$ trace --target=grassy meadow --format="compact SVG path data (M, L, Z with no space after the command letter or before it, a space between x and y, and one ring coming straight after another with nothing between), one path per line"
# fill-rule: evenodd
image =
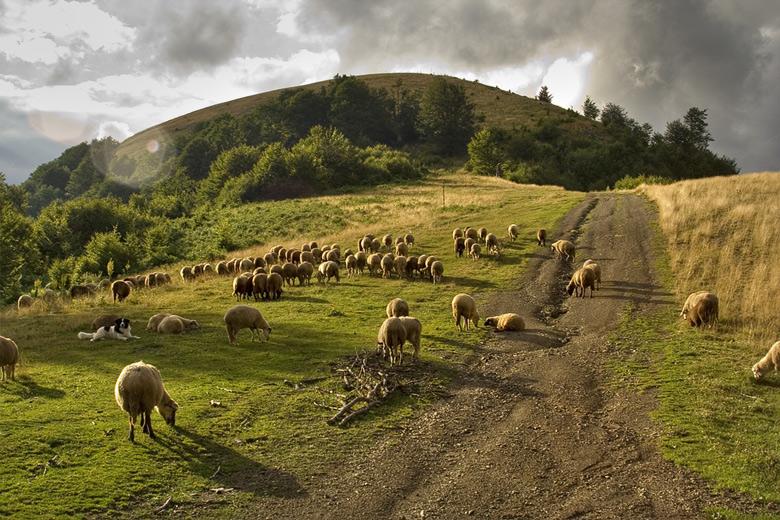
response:
M770 374L757 384L750 369L780 337L780 322L773 302L777 302L776 288L780 283L780 266L777 262L780 230L776 220L780 182L779 174L754 174L682 182L664 186L647 186L640 189L659 205L659 229L657 246L658 270L668 291L676 291L678 305L648 316L629 314L611 340L623 355L614 364L618 384L629 384L656 392L659 404L654 414L664 428L660 447L667 458L696 471L719 488L727 488L746 493L759 501L780 502L780 430L776 427L780 411L780 376ZM714 329L694 330L677 316L688 293L707 288L719 295L721 324ZM769 514L755 517L728 511L712 511L717 518L780 518Z
M328 375L332 361L373 346L386 303L395 296L404 297L423 324L422 369L430 373L433 386L445 387L485 332L457 333L448 308L453 294L466 291L483 303L490 293L513 286L535 248L534 234L538 227L550 228L584 196L556 188L519 185L491 178L453 174L402 186L387 186L349 194L292 201L257 203L238 208L228 233L252 233L259 244L234 255L259 254L277 243L296 247L308 239L353 248L364 233L414 233L413 254L434 253L445 261L445 283L344 276L340 284L287 288L281 301L256 303L273 328L269 343L250 343L248 330L239 334L239 345L228 345L222 315L233 304L230 277L213 277L186 284L177 278L171 286L135 291L124 304L111 304L108 295L17 315L11 308L0 313L0 334L16 339L22 353L22 365L17 368L17 382L0 383L0 517L99 516L118 513L135 517L148 516L169 497L185 514L208 511L223 516L257 495L292 496L305 492L305 482L335 460L399 427L435 394L402 395L344 429L328 426L324 421L334 412L319 405L336 403L312 385L297 388L289 383ZM153 416L158 442L137 433L135 446L127 442L127 418L113 400L113 385L122 367L140 359L159 367L168 391L180 405L176 430L167 427L159 415ZM485 226L503 239L504 253L500 259L455 259L451 249L451 229L464 225ZM87 329L95 315L112 312L129 317L140 340L91 342L76 340L76 332ZM200 321L202 330L179 336L165 336L143 330L147 319L156 312L173 312ZM512 244L504 238L510 222L521 226L520 238ZM173 275L181 265L162 266Z

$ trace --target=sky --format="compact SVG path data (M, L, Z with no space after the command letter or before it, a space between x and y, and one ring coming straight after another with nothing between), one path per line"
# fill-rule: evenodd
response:
M624 106L632 117L663 132L666 122L679 118L692 106L708 109L714 151L736 158L743 171L780 170L780 3L776 0L545 0L447 0L187 0L0 0L0 169L12 183L22 182L37 165L57 157L64 148L85 140L109 135L121 140L154 124L216 103L272 89L294 86L346 74L404 71L448 74L532 96L546 83L556 105L579 108L587 94L601 106L610 101Z

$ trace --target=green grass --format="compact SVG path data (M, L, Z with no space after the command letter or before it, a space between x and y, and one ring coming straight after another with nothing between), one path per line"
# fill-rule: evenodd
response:
M662 426L661 450L665 457L700 474L718 489L730 489L745 493L760 502L780 502L780 430L776 427L780 412L780 377L771 374L758 384L752 378L751 367L767 350L747 343L725 319L716 330L695 330L678 318L678 306L669 305L654 314L640 315L629 309L610 342L622 353L612 364L616 384L633 386L639 389L654 391L659 405L653 416ZM662 283L669 291L673 288L673 279L662 238L656 242L657 270ZM752 516L732 511L713 509L710 513L714 518L745 519L780 518L772 514Z
M442 285L365 277L343 280L339 285L289 288L281 301L256 304L274 328L269 343L250 343L244 330L237 346L228 345L221 316L233 303L229 277L135 292L124 305L113 305L104 297L67 306L53 314L0 314L0 333L18 341L24 364L17 370L18 382L0 383L0 516L36 517L104 515L118 513L148 517L168 496L194 514L207 506L211 514L224 516L256 496L294 496L304 489L307 479L355 449L363 448L399 426L434 398L433 394L399 397L344 429L328 426L324 421L333 413L314 404L333 402L310 386L298 391L284 382L329 374L331 362L365 348L373 348L386 303L395 296L404 297L423 324L422 367L431 374L432 385L446 385L483 337L484 331L458 334L451 322L449 304L454 293L469 292L482 304L491 292L513 287L535 246L534 233L539 226L550 227L581 199L583 194L462 175L452 175L411 185L295 202L303 214L312 207L316 215L289 234L266 240L300 245L304 237L351 248L366 231L416 234L414 253L435 253L445 261L445 280ZM126 441L127 419L113 401L113 385L122 367L140 359L159 367L171 395L180 405L175 432L155 413L153 420L160 438L156 443L139 433L135 446ZM451 229L457 225L484 225L502 237L510 222L522 227L519 241L506 244L502 259L455 259L451 251ZM95 314L116 312L130 317L140 341L92 343L75 339L77 331L86 330ZM161 336L143 330L149 315L166 311L197 319L203 329L183 336ZM235 215L240 225L253 225L253 218L269 211L283 219L285 207L264 202ZM323 207L338 207L336 224L322 211ZM237 487L235 492L217 495L208 489ZM441 184L446 186L447 207L441 208Z

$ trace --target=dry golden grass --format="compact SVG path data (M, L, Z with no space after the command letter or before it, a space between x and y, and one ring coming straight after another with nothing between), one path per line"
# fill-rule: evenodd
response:
M639 190L656 202L659 208L661 226L667 238L672 267L677 283L678 297L681 303L689 293L698 290L711 290L719 296L721 323L754 341L765 342L776 339L780 333L780 315L776 307L778 300L777 292L780 284L780 173L765 172L727 177L720 177L680 182L669 185L640 186Z

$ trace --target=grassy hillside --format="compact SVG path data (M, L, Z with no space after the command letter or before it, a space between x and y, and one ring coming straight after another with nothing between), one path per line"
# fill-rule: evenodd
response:
M445 279L443 285L362 276L330 286L290 287L280 302L256 303L274 328L269 343L250 343L244 330L237 346L228 345L221 316L232 304L230 278L222 277L134 292L125 304L111 305L106 295L64 306L49 314L42 310L20 315L9 309L0 318L0 334L16 339L23 354L17 382L0 384L0 482L0 516L38 517L119 513L148 516L170 496L178 506L221 516L256 495L291 496L301 492L304 481L357 444L368 443L400 424L434 395L430 390L400 397L344 430L325 425L332 412L317 405L333 401L311 387L297 389L285 383L329 374L330 362L373 345L388 299L403 296L423 323L421 371L429 374L432 389L447 383L484 332L457 333L451 321L449 303L456 292L471 292L480 303L492 292L513 285L535 248L534 233L539 226L551 227L583 194L545 187L524 186L477 176L451 175L404 186L385 187L349 195L247 205L235 211L236 228L247 233L270 215L287 226L257 235L264 244L236 254L258 254L277 242L296 246L308 239L350 247L366 232L397 234L410 231L417 237L413 253L435 253L445 261ZM159 442L138 434L136 446L126 440L127 419L113 401L113 384L123 365L142 359L159 367L169 391L180 405L175 432L154 415ZM455 259L451 251L451 229L456 226L483 225L503 237L510 222L522 228L518 242L506 243L501 259ZM131 318L140 341L91 343L75 339L77 331L87 329L95 314L116 312ZM178 337L157 335L143 330L147 317L164 310L200 320L202 330ZM222 494L212 490L220 487L237 489ZM179 265L165 266L172 273Z
M676 293L678 304L654 316L628 316L611 341L626 356L615 363L618 379L655 392L660 403L655 415L663 427L662 450L669 459L695 470L718 487L745 492L760 500L780 502L780 431L776 428L780 410L780 376L770 375L755 383L750 369L779 338L776 307L780 268L777 263L779 232L775 216L779 214L777 195L780 190L780 174L765 173L681 182L665 186L648 186L640 189L659 205L659 237L656 246L667 289ZM703 289L715 291L720 297L720 325L714 329L694 330L677 317L688 293Z
M463 86L471 102L475 104L476 112L484 117L484 125L508 129L524 125L533 130L545 117L556 116L568 119L572 114L557 106L479 83L455 78L446 78ZM244 115L258 106L271 102L285 89L278 89L218 104L180 116L137 133L121 143L117 151L118 155L134 155L144 151L149 141L169 142L180 132L188 130L198 123L210 120L222 114L230 114L234 116ZM357 76L373 88L383 88L392 93L399 80L404 88L418 92L424 91L436 75L415 73L383 73ZM575 116L564 128L591 136L602 135L603 131L600 124L581 116ZM302 86L307 89L317 90L331 82L327 80Z

